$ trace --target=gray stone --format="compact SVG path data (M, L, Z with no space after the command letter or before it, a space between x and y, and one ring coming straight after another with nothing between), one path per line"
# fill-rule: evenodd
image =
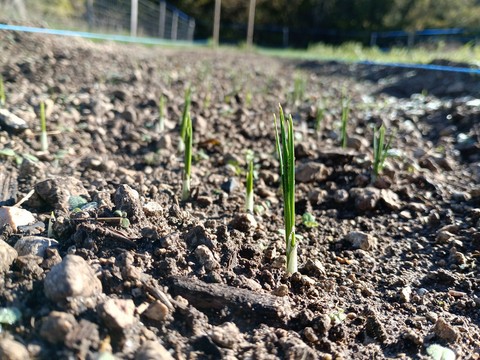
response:
M376 247L377 243L377 242L376 238L370 235L363 232L357 231L352 231L346 235L345 239L351 243L353 248L364 250L366 251L371 250Z
M46 296L51 300L57 302L65 302L70 297L90 297L102 293L102 285L100 281L96 276L93 270L85 260L79 256L75 255L67 255L60 264L53 266L51 270L47 275L44 281L44 291Z
M399 294L400 300L404 303L409 303L411 300L412 289L410 286L406 286L401 289Z
M398 196L396 193L389 189L382 189L380 192L380 197L384 204L390 209L395 211L400 210L401 206L401 204Z
M303 164L298 165L295 176L296 180L301 183L306 183L316 181L321 181L325 179L328 175L328 169L323 164L316 162L308 162Z
M136 354L135 360L174 360L174 358L168 351L164 346L157 342L153 341L149 341L142 345L142 346Z
M155 147L157 148L155 149L171 149L172 145L172 140L170 135L168 134L162 134L156 143Z
M207 119L199 115L196 116L192 118L192 126L195 132L200 134L204 134L207 132L208 128L208 124Z
M158 216L162 215L163 211L162 205L157 202L151 201L146 203L143 206L143 212L148 216Z
M58 241L46 237L38 236L24 236L17 241L14 246L15 250L17 251L19 256L32 255L38 256L43 258L45 254L47 248L54 247L58 246Z
M228 180L221 184L221 189L227 193L230 194L237 188L238 188L238 181L233 177L229 177Z
M109 329L116 330L122 330L127 328L133 325L136 321L135 316L135 305L132 299L109 299L98 306L98 312L105 324Z
M280 346L284 350L284 359L295 359L314 360L318 359L316 352L302 340L293 336L287 336L280 338L278 342Z
M30 360L30 356L28 350L24 345L19 342L12 339L6 338L2 338L4 339L0 339L0 360Z
M366 138L364 137L363 137L352 135L347 138L347 147L355 150L359 150L363 148L368 148L369 146L369 144Z
M436 243L441 244L445 244L450 243L454 238L455 240L455 235L448 231L444 230L443 231L439 231L439 232L436 237Z
M158 299L149 305L149 306L143 314L146 317L155 321L165 321L170 314L170 311L166 305L160 301Z
M242 335L238 327L234 323L230 322L226 322L219 326L214 326L211 332L211 337L214 342L219 346L224 348L233 349L243 340Z
M126 211L127 215L132 222L137 221L143 217L143 211L141 206L139 193L128 185L122 183L117 189L114 196L114 200L115 206L117 210Z
M219 264L215 258L215 257L212 251L205 245L199 245L195 250L195 254L197 258L200 265L204 266L205 270L210 271L219 267Z
M18 254L16 250L4 241L0 239L0 272L4 272L8 270L9 269L11 265L18 256Z
M34 223L36 220L32 213L27 210L16 207L0 207L0 228L5 225L10 225L16 233L18 226L25 226Z
M56 177L37 183L35 186L35 192L41 199L53 208L67 212L70 210L70 197L81 197L88 201L89 195L87 191L84 187L81 181L73 177Z
M372 187L365 188L354 188L350 189L349 194L355 201L355 208L360 211L369 211L375 209L379 200L381 196L380 194L380 190Z
M347 191L343 189L340 189L336 190L333 196L334 201L339 204L347 202L349 198L349 195Z
M53 344L62 343L64 342L66 337L78 324L74 316L68 313L56 311L52 311L48 316L42 319L40 330L40 336L44 339Z
M0 109L0 125L5 128L8 129L12 130L15 132L20 132L25 130L28 129L28 125L26 121L17 116L6 109Z
M128 106L122 114L122 118L129 122L136 123L137 121L137 114L134 108Z
M230 224L233 228L242 232L248 232L257 228L257 222L252 214L246 213L240 213L242 214L238 214L231 220Z
M443 340L449 342L454 342L458 339L459 335L458 331L451 325L448 323L442 318L438 318L432 330L435 334L436 335Z

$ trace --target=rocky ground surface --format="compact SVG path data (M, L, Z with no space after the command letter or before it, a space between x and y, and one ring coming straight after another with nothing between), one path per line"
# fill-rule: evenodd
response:
M81 40L0 32L0 71L5 83L6 102L0 114L0 359L358 359L410 358L418 359L476 359L480 358L480 81L470 75L270 58L242 52L162 48L87 42ZM282 201L274 144L273 117L279 102L293 116L296 130L297 232L301 237L299 248L299 272L289 276L285 272ZM192 197L180 202L183 156L178 150L180 120L185 89L192 88L193 148ZM384 123L393 143L383 174L372 182L372 128ZM255 172L255 215L244 212L246 157L253 154ZM339 136L342 98L350 98L347 149L341 149ZM41 151L39 105L45 102L49 149ZM166 128L159 132L159 97L166 97ZM311 222L302 215L308 212L315 218Z

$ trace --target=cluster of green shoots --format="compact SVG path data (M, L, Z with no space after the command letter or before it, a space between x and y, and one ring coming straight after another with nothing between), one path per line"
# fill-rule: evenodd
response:
M306 84L306 80L304 76L301 74L296 74L295 78L294 79L294 86L292 96L292 103L295 104L298 102L303 100L305 93Z
M3 76L0 73L0 107L4 107L6 103L5 89L4 86Z
M373 172L372 181L375 181L383 169L386 158L387 158L393 135L390 136L387 142L385 142L385 126L382 124L379 129L374 128L373 147L374 156L373 167Z
M41 151L45 152L48 151L48 141L46 125L45 104L43 101L40 104L40 121L41 131L40 135Z
M286 267L287 273L291 274L297 272L297 243L295 237L295 166L294 139L293 120L291 115L286 118L280 104L279 107L279 121L274 113L276 148L280 164L280 172L284 204L285 243L286 241ZM280 132L278 128L278 121L280 124Z

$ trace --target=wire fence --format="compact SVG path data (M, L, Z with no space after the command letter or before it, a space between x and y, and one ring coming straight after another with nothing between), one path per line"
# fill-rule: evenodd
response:
M40 24L51 28L58 29L82 31L143 37L151 37L164 39L193 41L195 30L195 19L189 16L170 4L163 0L82 0L72 1L62 7L49 1L33 0L0 0L0 20L22 25Z

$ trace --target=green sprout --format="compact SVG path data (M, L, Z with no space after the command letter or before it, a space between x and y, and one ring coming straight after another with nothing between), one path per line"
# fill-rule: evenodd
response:
M159 115L157 125L157 132L162 133L164 132L165 126L165 113L166 99L164 95L162 94L159 99L159 106L158 104Z
M127 228L130 226L130 222L127 216L129 215L124 211L120 210L116 210L113 214L115 215L115 218L103 218L103 220L118 219L119 217L119 225L123 228ZM102 220L102 218L97 218L98 220Z
M345 97L342 99L342 103L341 124L341 144L344 149L347 147L347 127L348 117L350 109L350 99Z
M180 130L180 134L179 151L183 151L185 146L185 142L184 140L186 135L187 127L188 127L187 122L192 120L187 120L187 117L190 117L191 95L191 89L192 88L188 87L185 92L184 99L184 105L182 115Z
M305 212L302 217L302 224L308 228L313 228L318 226L319 224L316 220L314 216L314 215L309 212Z
M319 102L318 101L317 107L315 121L315 131L317 135L319 135L321 130L321 126L324 119L325 114L325 110L321 103Z
M390 147L393 135L392 137L391 135L385 144L385 126L382 124L379 129L374 128L373 147L374 154L373 171L373 175L372 180L374 181L378 176L383 169L385 161L388 155L388 151Z
M5 89L4 86L3 76L0 73L0 107L4 107L6 103Z
M252 90L248 90L246 93L245 98L245 105L247 108L251 107L252 103L253 95L251 91Z
M42 101L40 104L40 118L41 132L40 137L41 147L41 151L45 152L48 151L48 142L46 126L45 107L45 103Z
M287 118L285 118L281 105L279 105L279 112L280 132L279 134L276 114L274 114L276 149L279 158L280 166L280 173L282 186L284 205L284 216L285 230L287 273L291 274L297 272L297 245L295 237L295 165L294 142L293 120L291 115Z
M190 196L190 191L191 174L192 152L192 125L191 118L189 113L187 113L186 118L185 135L183 139L183 142L185 146L184 155L184 167L182 189L182 201L187 200Z
M329 314L331 322L335 325L337 325L341 323L345 320L347 319L347 315L346 315L344 310L342 309L335 309L337 310Z
M31 162L35 163L39 162L39 159L33 155L26 153L20 153L20 154L9 148L3 148L5 149L0 149L0 156L10 157L14 159L17 165L18 166L22 164L24 160L27 160Z
M303 100L305 92L306 82L305 78L300 74L297 74L294 79L294 87L293 91L292 98L294 104L298 102Z
M253 159L250 159L248 163L248 169L246 177L246 196L245 200L246 206L246 211L250 213L253 213L254 208L253 187L253 181L254 177L253 170Z

